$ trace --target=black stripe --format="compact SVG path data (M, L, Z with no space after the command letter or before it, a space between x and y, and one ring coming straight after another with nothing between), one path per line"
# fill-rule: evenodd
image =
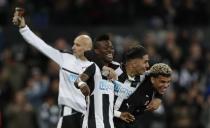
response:
M109 63L108 66L109 67L115 70L120 67L120 65L112 64L114 63Z
M68 72L72 73L76 75L80 75L79 74L71 71L62 67L62 69Z
M60 52L63 53L73 54L74 53L70 50L64 49L66 50L61 50L59 49Z
M109 99L109 95L107 94L103 94L102 97L103 103L102 101L103 110L103 114L104 128L111 128L109 120L109 105L110 107Z
M131 81L131 87L137 88L136 87L138 83L137 81Z
M61 105L61 114L60 112L61 118L64 114L64 105Z
M140 81L140 76L135 76L134 80L135 78L135 81L131 81L131 87L137 88L136 87Z
M115 95L114 98L114 104L115 104L118 97L118 96Z
M88 128L96 128L95 112L94 99L94 95L91 95L90 98L89 112L88 119Z
M123 83L124 83L127 78L128 78L126 73L123 72L119 77L118 75L118 80Z

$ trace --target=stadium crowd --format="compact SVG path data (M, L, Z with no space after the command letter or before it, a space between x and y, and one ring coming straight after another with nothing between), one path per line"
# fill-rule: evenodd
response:
M210 128L210 43L207 39L207 33L201 28L209 25L209 19L208 0L162 0L160 3L153 0L134 1L124 0L101 0L97 1L89 0L79 0L75 1L63 0L54 0L53 2L48 0L37 1L33 0L29 1L23 0L17 0L25 7L30 18L30 23L39 28L54 25L112 25L125 25L141 23L148 27L147 31L142 32L143 37L127 36L114 33L109 33L115 48L115 60L120 62L123 54L130 45L135 45L135 42L140 40L140 43L148 49L151 61L150 66L156 62L164 62L169 64L173 69L173 82L164 97L163 104L159 109L151 113L146 113L138 118L139 122L143 127L148 128ZM58 65L47 58L34 48L27 45L24 48L12 41L11 46L6 45L6 39L3 37L4 29L0 30L0 113L0 118L3 122L3 127L8 128L51 128L56 127L59 116L59 110L57 105L58 87ZM10 13L16 4L15 1L0 0L0 27L9 26L11 21ZM71 49L72 44L65 37L60 37L54 40L53 47L59 49Z
M40 27L44 27L47 25L67 25L71 24L84 25L98 25L105 24L114 25L137 24L144 19L146 24L154 24L162 26L170 26L174 24L181 26L194 26L196 25L201 26L209 24L209 1L207 0L149 0L131 0L133 1L127 0L52 0L44 0L40 1L32 0L29 1L25 0L1 0L0 5L0 24L7 25L10 23L10 18L13 11L15 6L19 5L23 7L27 10L27 15L29 15L31 20L33 24Z

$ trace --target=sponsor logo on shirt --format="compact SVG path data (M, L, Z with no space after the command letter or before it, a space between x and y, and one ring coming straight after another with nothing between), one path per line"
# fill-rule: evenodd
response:
M116 94L117 95L123 98L123 99L127 99L134 91L134 88L133 88L129 86L123 85L122 83L118 82L114 82L115 87L114 85L114 91Z
M74 82L75 82L78 77L78 75L71 73L69 73L68 78L69 81Z
M101 90L110 91L114 91L114 85L110 82L109 82L106 80L101 80L99 83L99 89Z

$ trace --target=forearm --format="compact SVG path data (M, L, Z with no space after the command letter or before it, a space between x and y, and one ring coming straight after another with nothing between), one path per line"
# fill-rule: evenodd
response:
M44 54L53 60L60 65L61 65L62 59L61 53L59 51L48 45L41 39L30 30L28 26L24 26L26 27L20 29L20 31L19 29L20 33L27 42L36 48Z
M86 81L90 78L89 77L87 74L83 73L82 74L81 73L75 82L75 86L78 88L80 88L82 84L86 84L87 85Z

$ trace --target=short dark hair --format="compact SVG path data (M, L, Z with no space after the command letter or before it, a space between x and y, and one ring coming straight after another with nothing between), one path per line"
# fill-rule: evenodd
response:
M94 50L96 48L98 48L99 44L100 43L104 41L105 41L105 42L110 40L110 38L108 34L103 34L97 37L96 38L94 42L94 47L93 45Z
M137 46L139 47L135 47L128 50L125 54L125 61L124 59L125 62L132 59L141 58L145 55L149 53L147 51L143 46L139 45Z

